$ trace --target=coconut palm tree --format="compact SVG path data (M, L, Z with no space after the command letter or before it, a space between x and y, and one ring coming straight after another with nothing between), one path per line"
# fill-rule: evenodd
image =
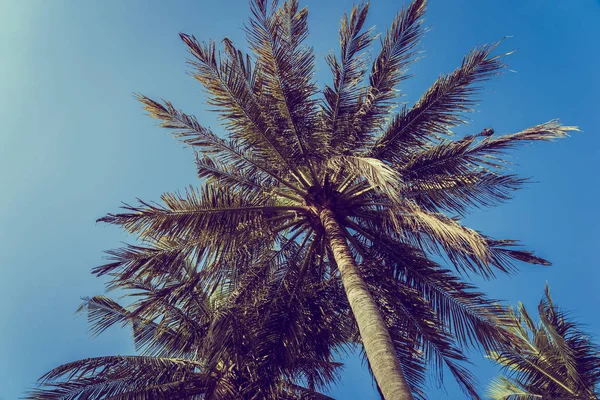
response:
M513 336L518 338L511 347L499 352L492 352L489 357L501 365L508 375L496 378L489 386L488 393L491 398L499 400L522 400L539 399L550 400L583 399L587 400L600 398L598 387L600 383L600 347L593 343L590 336L582 331L578 324L574 322L552 301L548 286L546 286L545 295L538 306L539 323L535 323L523 305L520 303L516 312L510 311L510 317L514 322L511 329Z
M450 129L466 121L463 113L472 110L479 85L503 70L502 56L494 55L495 45L474 48L455 71L439 77L414 105L394 111L399 84L408 77L406 71L418 55L426 0L414 0L394 17L370 66L367 51L376 37L365 25L369 4L357 6L340 20L340 55L329 54L326 60L334 79L321 93L313 80L315 58L312 49L306 46L308 11L293 0L282 3L251 0L251 18L245 32L253 55L244 54L230 39L224 39L222 53L212 41L204 43L187 34L180 34L190 52L193 75L206 89L210 104L226 125L228 136L222 138L167 101L156 101L142 95L137 96L149 114L197 152L197 170L203 186L162 196L163 205L140 201L122 213L106 215L101 221L119 225L145 242L145 246L121 252L112 263L96 268L96 274L118 273L128 277L155 270L155 260L191 258L203 272L203 284L234 298L269 275L273 260L282 265L301 263L300 273L289 278L292 289L310 273L319 275L321 281L340 280L360 333L360 340L379 388L386 399L410 399L421 394L425 361L447 366L468 394L476 397L471 377L462 365L462 345L476 344L489 351L506 338L496 328L503 320L503 310L456 275L474 273L491 279L497 272L511 272L516 261L547 265L546 261L517 248L514 240L496 240L464 226L457 219L473 207L492 206L508 199L526 180L502 172L505 152L524 143L562 138L574 128L551 121L511 134L497 136L492 128L453 140ZM243 249L259 256L239 270L227 269L229 259ZM432 260L443 255L452 268L444 268Z
M280 295L275 302L270 295L283 282L274 280L270 284L248 290L242 303L204 292L198 284L202 274L190 262L182 262L177 265L169 264L169 273L149 279L135 278L119 281L119 287L137 300L125 308L104 295L86 299L79 311L87 311L93 334L99 334L114 325L128 325L132 328L136 346L142 355L97 357L71 362L53 369L41 378L40 386L30 394L29 399L71 399L144 399L332 399L315 391L336 380L340 364L332 361L332 350L345 344L349 339L340 333L352 333L352 323L348 316L339 313L340 305L335 303L341 289L334 280L328 285L321 284L308 274L293 293L299 304L291 310Z

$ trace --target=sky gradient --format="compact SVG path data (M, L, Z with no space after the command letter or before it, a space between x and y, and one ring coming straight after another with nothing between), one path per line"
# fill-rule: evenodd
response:
M200 85L186 74L186 52L177 34L185 31L202 40L227 38L243 43L242 27L249 13L246 1L152 1L0 0L0 400L20 398L45 371L61 363L93 356L133 353L129 331L114 329L95 339L88 336L86 317L73 315L82 297L103 294L105 280L92 277L89 269L102 263L102 252L130 239L115 227L95 224L96 218L117 210L121 201L156 200L164 191L173 191L197 183L192 152L181 146L146 116L132 96L133 91L169 100L217 132L223 132L214 115L208 112ZM412 104L439 74L452 71L471 47L511 36L499 46L498 52L517 51L506 59L512 71L487 85L471 124L455 129L458 134L479 132L483 127L493 127L499 133L511 133L554 118L583 130L560 142L536 144L514 153L512 170L537 181L518 193L513 201L494 209L478 211L469 216L466 224L498 239L519 239L539 255L554 262L552 268L522 265L518 275L480 283L487 294L514 304L519 300L534 308L548 280L555 301L567 309L597 337L600 332L600 274L596 257L600 238L598 163L600 156L600 99L600 3L596 0L432 0L425 20L431 29L423 41L424 58L410 68L415 77L402 84L403 100ZM353 5L351 0L305 1L310 11L311 37L318 59L317 78L320 88L331 79L323 59L329 50L337 50L338 18ZM356 358L350 357L340 383L330 394L339 399L377 399L371 380ZM373 0L367 24L382 31L405 1ZM483 386L495 374L495 368L475 353L473 370ZM447 391L431 387L430 399L463 399L455 384L447 378Z

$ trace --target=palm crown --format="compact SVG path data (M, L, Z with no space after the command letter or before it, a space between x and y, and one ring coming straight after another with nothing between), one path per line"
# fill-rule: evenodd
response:
M540 399L558 400L563 399L598 399L600 395L597 389L600 379L600 348L592 342L591 338L557 306L553 303L548 286L546 286L545 295L538 306L539 323L535 323L523 305L519 304L517 311L511 311L509 315L514 322L512 329L514 335L517 339L511 347L499 352L492 352L489 357L503 366L508 376L501 376L495 379L490 386L488 392L491 398L499 400Z
M86 298L79 311L87 311L92 334L100 334L113 325L129 325L132 329L136 347L142 354L138 356L105 356L70 362L54 369L41 378L40 386L27 398L40 400L75 399L288 399L332 399L315 391L336 380L340 364L332 361L336 349L340 350L351 339L352 325L347 316L338 311L345 308L335 303L343 297L334 294L340 290L335 281L315 288L314 280L305 279L294 295L298 304L291 309L288 305L289 297L280 296L278 282L250 289L236 301L203 291L198 284L201 277L194 264L183 261L177 264L169 264L169 273L156 276L152 280L134 278L119 281L119 287L136 300L126 307L105 296ZM272 301L272 293L279 293L276 301Z
M492 278L497 271L511 272L514 260L546 265L546 261L517 248L514 240L496 240L464 226L453 215L463 215L472 207L493 206L505 200L526 181L503 171L505 152L527 142L560 138L575 129L552 121L500 137L491 129L453 140L450 129L466 121L463 114L473 108L478 85L503 70L502 57L493 54L496 45L474 48L456 70L437 79L413 106L394 111L398 83L407 78L406 69L417 57L426 0L415 0L397 14L381 39L381 46L371 66L366 53L375 38L371 29L364 28L369 5L356 6L340 20L340 54L326 57L334 79L321 93L313 80L315 61L312 49L303 44L308 35L307 10L293 0L282 3L251 0L251 19L245 30L253 56L245 54L226 38L219 53L214 42L202 43L187 34L180 35L190 52L193 75L209 93L209 104L220 114L230 135L223 139L171 104L137 96L149 114L197 152L196 164L202 187L162 195L163 205L142 202L100 219L137 235L145 244L112 251L113 261L95 269L96 274L114 274L116 286L131 279L151 280L182 260L192 262L199 271L198 285L236 301L250 289L265 282L280 281L279 290L268 295L275 299L290 296L285 304L292 309L302 300L295 297L304 280L311 278L323 285L340 280L348 299L338 303L354 315L369 364L385 399L423 397L424 363L431 360L436 368L448 367L469 396L477 397L470 374L463 366L462 346L476 344L490 351L507 340L497 326L509 322L502 308L456 275L473 273ZM431 256L444 256L454 270L441 267ZM243 256L252 259L247 263L231 263L232 259Z

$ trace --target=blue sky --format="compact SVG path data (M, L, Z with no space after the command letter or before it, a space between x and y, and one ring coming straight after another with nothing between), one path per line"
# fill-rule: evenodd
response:
M128 237L113 227L95 224L95 219L138 197L153 201L161 194L196 182L192 155L146 117L131 95L132 91L169 99L178 107L196 114L202 123L220 131L214 115L207 113L200 86L184 73L186 53L177 35L181 30L202 39L229 37L239 43L243 40L242 25L249 15L246 0L154 2L150 1L0 0L0 400L17 399L43 372L63 362L94 356L133 352L128 331L116 329L98 338L89 337L85 317L73 315L81 296L102 294L104 281L93 277L88 271L102 262L102 251L117 246ZM431 29L423 42L424 58L410 69L416 76L402 85L404 100L412 104L440 73L452 71L471 47L512 35L498 51L517 51L506 60L514 72L488 84L471 124L457 129L458 133L477 132L484 127L494 127L497 132L513 132L557 117L584 130L561 142L536 144L515 153L513 170L538 181L519 193L513 201L498 208L474 213L466 219L469 225L497 238L517 238L554 263L550 269L524 265L518 275L480 284L493 297L535 306L548 280L556 301L568 309L596 335L600 332L600 276L596 253L600 244L597 164L600 154L599 122L600 62L600 3L595 0L432 0L426 20ZM311 38L319 60L317 76L320 86L331 79L322 58L331 49L337 49L338 17L353 4L351 0L305 1L310 10ZM330 393L340 399L377 399L370 380L356 359L350 358L340 384ZM404 2L374 0L368 22L382 30ZM483 385L494 375L494 368L477 354L473 370ZM431 400L464 398L450 380L445 392L434 387L429 391Z

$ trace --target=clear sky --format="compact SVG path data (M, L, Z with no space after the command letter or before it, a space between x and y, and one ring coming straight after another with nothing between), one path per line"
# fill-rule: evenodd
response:
M192 155L146 117L130 93L135 92L171 100L178 107L196 114L201 122L220 131L214 115L207 113L200 85L184 73L186 53L177 33L182 31L203 39L229 37L240 44L243 38L241 29L248 16L247 1L154 1L0 0L0 400L18 399L43 372L63 362L93 356L133 353L129 332L115 329L97 338L89 337L85 318L73 315L81 296L102 294L104 281L93 277L88 271L102 262L102 251L116 247L128 238L115 227L94 224L95 219L138 197L153 201L161 194L196 182ZM600 334L600 274L597 254L600 241L598 172L600 112L600 2L596 0L432 0L426 22L431 28L424 41L425 57L411 68L417 76L400 87L411 104L441 73L453 70L470 47L513 35L501 45L500 51L517 50L507 60L514 72L488 85L472 123L456 132L477 132L484 127L494 127L497 132L513 132L557 117L584 130L560 142L536 144L514 154L514 170L539 182L520 192L513 201L496 209L477 212L468 217L469 225L497 238L517 238L555 264L549 268L523 265L518 275L481 284L489 295L514 303L520 299L533 308L541 296L545 281L549 281L556 301L568 309L596 335ZM319 60L317 76L320 85L331 80L322 57L331 49L337 50L338 17L351 7L352 0L303 1L310 8L311 37ZM377 399L370 380L356 359L350 358L341 382L330 394L340 399ZM404 1L373 0L368 24L383 30ZM484 385L496 370L477 354L473 371ZM447 392L432 387L430 399L463 399L455 385L448 381Z

